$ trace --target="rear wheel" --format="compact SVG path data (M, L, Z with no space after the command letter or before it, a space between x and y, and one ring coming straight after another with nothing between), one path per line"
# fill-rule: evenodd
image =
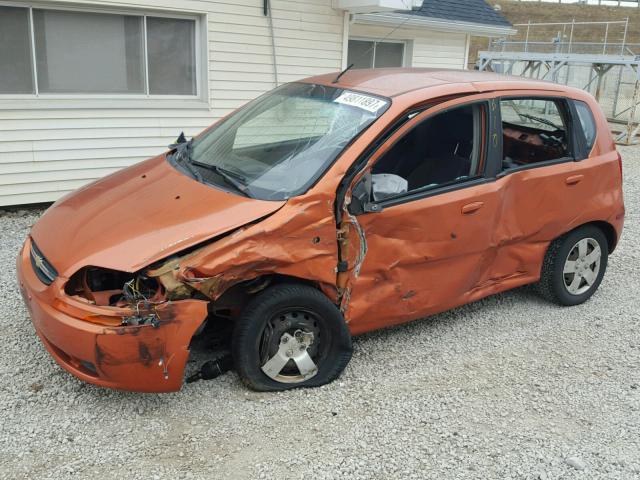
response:
M579 228L559 238L552 242L545 256L540 281L537 285L538 291L546 298L555 303L568 306L580 304L590 298L599 286L606 270L608 258L608 246L606 238L602 231L594 226L588 225Z
M302 387L319 386L330 382L339 376L350 360L352 351L351 336L340 312L320 291L305 285L286 284L270 287L251 300L237 321L232 340L232 350L236 369L244 383L252 389L263 391L274 391Z

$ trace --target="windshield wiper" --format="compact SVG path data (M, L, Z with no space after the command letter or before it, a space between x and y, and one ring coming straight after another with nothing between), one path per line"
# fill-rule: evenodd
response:
M531 115L522 113L518 113L519 116L527 118L536 121L536 122L550 126L557 130L563 130L563 128L544 118Z
M213 171L223 178L230 185L247 197L251 197L248 191L246 178L239 174L231 171L219 166L191 160L191 164Z
M199 171L194 167L190 160L191 156L191 145L192 140L186 142L177 144L169 145L175 149L174 151L173 158L174 162L188 171L196 179L201 182L203 182L203 178Z

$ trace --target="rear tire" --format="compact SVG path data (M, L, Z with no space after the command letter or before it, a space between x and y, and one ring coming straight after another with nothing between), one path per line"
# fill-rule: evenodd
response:
M352 353L351 335L340 311L319 291L309 286L297 284L283 284L268 288L253 298L245 308L237 321L232 338L232 353L236 369L243 382L251 389L261 391L278 391L303 387L317 387L335 380L342 372L350 360Z
M608 244L604 233L598 228L592 225L586 225L564 235L553 241L550 245L546 253L541 271L540 281L536 284L537 290L543 297L554 303L565 306L571 306L581 304L591 297L599 286L605 273L608 260Z

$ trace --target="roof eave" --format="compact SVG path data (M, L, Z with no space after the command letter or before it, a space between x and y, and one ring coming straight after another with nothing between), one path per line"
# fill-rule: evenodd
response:
M382 25L424 28L447 32L465 33L477 36L497 37L511 35L518 31L509 26L494 25L466 22L446 20L441 18L429 17L393 12L395 13L381 13L355 14L353 18L355 23L362 24Z

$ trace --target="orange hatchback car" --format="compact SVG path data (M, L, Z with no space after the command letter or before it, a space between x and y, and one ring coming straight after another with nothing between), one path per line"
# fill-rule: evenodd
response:
M100 386L139 391L175 391L181 387L192 340L204 330L231 329L230 348L235 368L247 386L261 391L323 385L338 377L351 358L353 335L414 320L522 285L536 283L541 294L562 306L584 303L598 288L622 231L624 215L621 162L602 112L590 94L555 84L479 72L412 69L353 70L282 85L227 116L189 142L182 136L168 152L99 180L57 201L33 227L18 258L19 283L38 335L57 363L77 377Z

